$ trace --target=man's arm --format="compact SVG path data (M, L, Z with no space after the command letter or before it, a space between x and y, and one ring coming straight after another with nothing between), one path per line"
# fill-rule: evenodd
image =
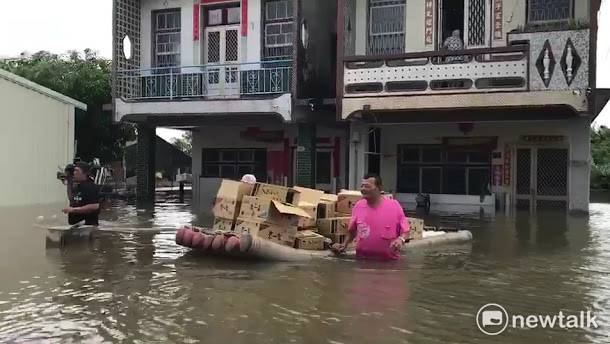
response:
M75 208L72 208L71 214L87 214L97 212L99 209L99 203L94 203L96 204L88 204L84 206Z
M67 191L67 195L69 202L69 203L71 207L74 203L74 187L73 180L71 175L68 175L66 179Z
M354 217L352 217L348 230L348 231L345 242L342 244L335 244L332 248L334 252L338 254L344 252L348 246L352 243L356 236L357 230L357 222L356 222Z
M404 214L404 212L398 204L399 228L399 233L398 238L391 243L391 247L397 251L400 251L403 245L410 240L410 226L407 218Z

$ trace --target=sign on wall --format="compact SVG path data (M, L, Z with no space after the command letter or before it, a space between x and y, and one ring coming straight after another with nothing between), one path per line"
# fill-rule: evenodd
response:
M426 0L425 5L425 45L429 45L433 44L434 20L434 0Z
M504 160L504 185L506 186L510 186L511 182L511 163L512 153L511 149L509 145L505 145Z
M494 39L502 39L503 37L502 29L503 19L503 9L502 0L494 0Z

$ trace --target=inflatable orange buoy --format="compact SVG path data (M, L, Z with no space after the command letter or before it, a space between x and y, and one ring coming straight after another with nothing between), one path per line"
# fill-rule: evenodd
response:
M184 242L183 239L184 239L184 235L186 231L186 229L184 228L180 228L176 233L176 240L175 238L176 244L177 244L182 246Z
M204 236L203 241L201 245L201 249L205 251L210 249L212 245L213 239L214 241L214 237L215 236L211 235L204 234Z
M223 248L225 243L225 239L224 235L220 234L215 236L212 243L212 249L218 251L216 250L220 250Z
M228 237L225 247L226 252L230 253L235 252L240 250L240 241L238 237L234 236L233 236L229 238Z
M191 230L186 230L183 239L183 246L188 247L192 247L192 241L194 237L195 234L196 233Z
M192 241L192 246L190 246L194 249L200 249L204 239L203 234L199 232L195 232Z

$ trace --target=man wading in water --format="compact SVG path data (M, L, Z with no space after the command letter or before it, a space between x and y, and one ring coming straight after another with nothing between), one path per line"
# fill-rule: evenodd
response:
M85 220L85 225L98 225L98 217L100 210L100 202L97 187L89 176L90 168L88 164L79 161L74 168L73 176L69 172L66 181L70 206L64 209L63 212L68 215L68 220L70 225L74 225ZM74 181L77 185L73 186Z
M400 251L402 247L409 239L409 224L402 208L396 200L388 199L382 195L382 182L379 176L372 174L367 174L362 181L361 190L363 197L354 207L345 244L335 244L332 248L334 252L338 254L343 253L348 245L357 237L358 239L356 250L357 258L363 258L389 260L395 260L400 258Z

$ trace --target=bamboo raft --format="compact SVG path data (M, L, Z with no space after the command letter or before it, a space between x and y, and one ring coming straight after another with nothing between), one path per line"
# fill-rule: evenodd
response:
M330 250L316 251L297 249L282 245L246 234L240 235L214 232L195 227L185 227L176 232L176 244L210 255L216 255L248 259L284 262L297 262L315 259L336 257ZM465 230L442 233L406 243L403 247L403 251L447 245L468 243L472 241L472 232ZM342 256L355 257L355 251L348 251Z

